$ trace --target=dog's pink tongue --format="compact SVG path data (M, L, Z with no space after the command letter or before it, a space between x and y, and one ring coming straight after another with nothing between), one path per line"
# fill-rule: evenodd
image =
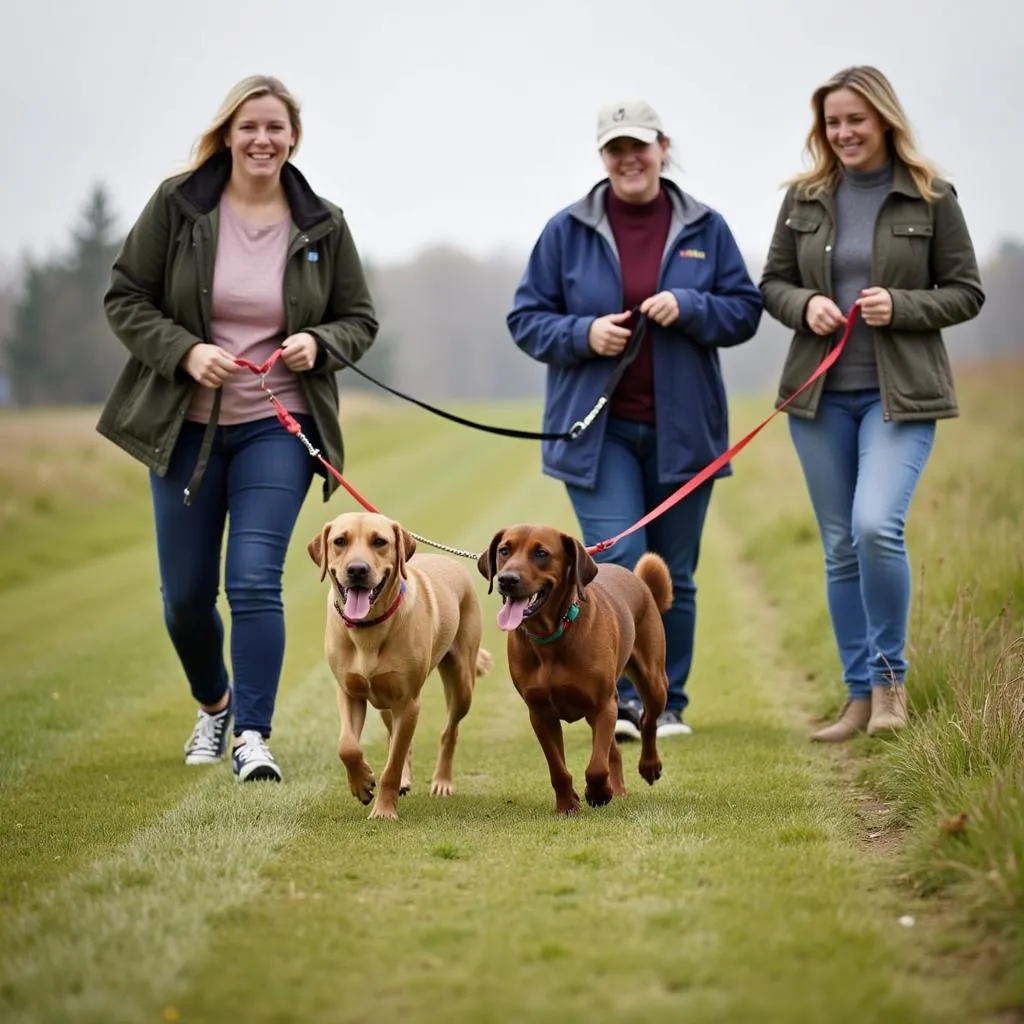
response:
M530 601L527 597L519 599L506 599L497 615L497 624L502 630L511 631L519 627L523 619L525 610Z
M362 620L370 610L370 590L363 588L349 588L346 593L344 612L347 617L354 620Z

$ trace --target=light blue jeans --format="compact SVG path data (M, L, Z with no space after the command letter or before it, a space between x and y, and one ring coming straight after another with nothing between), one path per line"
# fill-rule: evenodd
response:
M870 697L871 687L903 683L908 668L905 654L911 594L911 576L904 535L905 522L911 500L934 443L935 421L885 422L878 389L844 392L824 391L815 420L789 417L791 436L803 470L824 547L828 606L849 695L856 700Z

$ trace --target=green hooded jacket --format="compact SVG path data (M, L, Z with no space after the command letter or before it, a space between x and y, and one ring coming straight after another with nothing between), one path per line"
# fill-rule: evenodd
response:
M179 366L191 346L211 339L211 306L219 201L232 172L230 153L216 154L195 170L169 179L157 188L127 236L113 266L104 306L110 327L131 354L101 412L96 430L158 474L164 476L194 391L200 385ZM341 473L344 461L336 372L344 366L322 346L326 341L354 363L367 351L377 335L378 325L362 265L341 210L316 195L296 167L286 162L280 177L293 220L283 284L286 325L282 338L306 330L318 340L320 351L313 369L297 377L319 432L323 457ZM185 495L187 502L199 485L208 457L219 408L219 390L201 453ZM316 467L324 476L323 496L325 501L338 485L317 460Z

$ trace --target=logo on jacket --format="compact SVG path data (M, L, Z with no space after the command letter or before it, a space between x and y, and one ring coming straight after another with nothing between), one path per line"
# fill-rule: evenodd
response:
M307 255L307 259L309 263L314 263L318 262L319 256L318 251L314 249L308 251Z
M697 249L682 249L679 254L680 258L706 260L706 255L705 251Z

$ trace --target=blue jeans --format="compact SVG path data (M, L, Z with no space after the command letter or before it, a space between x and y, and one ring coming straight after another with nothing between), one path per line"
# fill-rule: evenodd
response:
M801 463L824 547L828 606L847 688L853 699L869 698L872 687L903 682L907 669L905 654L911 592L911 576L904 535L906 516L914 492L934 443L935 421L885 422L878 389L843 392L824 392L815 420L789 418L791 437Z
M205 425L185 422L165 476L150 475L156 527L157 549L166 626L197 703L214 706L226 693L229 678L224 658L224 627L216 605L225 523L228 527L224 586L231 614L231 659L234 684L234 731L255 730L269 738L284 651L285 633L280 581L291 534L313 476L314 461L305 449L274 417L237 425L218 426L208 464L191 506L183 503L183 491L195 466ZM303 430L315 445L318 436L311 416L299 415Z
M672 608L663 616L666 632L666 666L669 683L667 708L681 713L690 702L685 687L692 667L696 616L696 587L693 579L699 556L701 535L714 481L708 481L655 520L596 555L595 560L620 564L632 570L645 551L654 551L664 558L672 575L674 598ZM587 546L609 538L635 523L682 485L658 482L655 428L651 425L609 418L600 456L596 486L593 490L567 483L567 491ZM624 678L618 681L619 703L640 700L632 684Z

